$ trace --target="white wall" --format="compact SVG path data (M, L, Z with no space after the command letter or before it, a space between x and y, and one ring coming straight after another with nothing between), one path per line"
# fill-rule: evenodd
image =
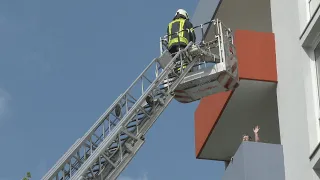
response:
M312 16L315 12L319 5L320 1L320 0L308 0L306 1L310 1L309 4L310 16Z
M279 115L279 122L281 138L281 142L283 146L286 177L287 180L305 180L318 179L315 174L310 164L309 156L310 154L309 131L308 122L308 116L307 103L308 98L306 96L305 79L308 75L304 72L309 70L311 66L307 63L310 59L301 46L299 39L301 31L300 19L303 25L306 17L298 15L304 13L304 11L298 8L300 0L271 0L272 29L275 34L276 48L278 79L278 87L277 91Z
M299 13L300 27L300 32L304 32L303 31L307 24L310 18L309 7L309 1L311 0L298 0Z

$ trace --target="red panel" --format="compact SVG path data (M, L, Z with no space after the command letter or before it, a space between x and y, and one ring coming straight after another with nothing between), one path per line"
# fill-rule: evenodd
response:
M228 100L231 96L231 91L227 91L229 92L224 92L219 94L215 94L205 98L201 100L199 105L195 112L195 128L196 152L196 156L198 156L202 149L202 148L210 134L213 129L214 124L215 125L227 103Z
M272 81L277 82L276 57L275 50L274 33L265 33L252 31L242 30L237 30L235 33L235 44L237 52L238 61L239 67L239 77L242 79L249 79L267 81Z
M240 79L248 79L262 81L268 81L277 82L276 60L275 51L275 46L274 37L273 33L265 33L252 31L242 30L236 30L235 33L235 43L236 47L239 66L239 75ZM222 92L224 93L215 94L208 97L202 99L198 107L195 112L195 136L196 156L199 156L208 138L213 130L215 125L218 121L224 109L232 95L232 92Z

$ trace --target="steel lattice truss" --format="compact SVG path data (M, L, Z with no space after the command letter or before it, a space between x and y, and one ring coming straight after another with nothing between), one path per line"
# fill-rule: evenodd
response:
M215 24L215 37L211 42L204 44L204 39L202 39L200 44L194 44L191 42L185 49L181 50L171 59L171 56L167 58L169 62L162 70L159 58L154 59L145 69L124 93L119 96L115 101L96 122L86 133L83 137L78 139L41 180L97 180L116 179L138 151L145 141L144 136L156 120L174 97L174 91L181 82L192 67L202 65L201 56L206 55L221 61L225 61L224 54L224 33L222 22L213 20L196 27L200 27L204 36L203 25ZM177 68L183 64L187 61L188 66L177 73ZM180 64L175 63L178 57L180 60ZM216 53L210 50L217 48ZM161 53L162 51L162 39L161 41ZM170 84L164 84L165 81ZM196 51L193 51L195 46Z
M165 69L160 69L158 59L154 59L132 84L110 107L99 119L82 138L78 139L75 143L60 159L55 165L43 178L43 180L65 180L72 179L76 180L81 179L115 179L132 159L144 142L144 136L151 126L173 98L173 91L179 84L187 73L195 64L198 60L193 60L188 51L192 44L191 42L185 49L178 52L172 59ZM177 65L174 62L176 58L184 55L184 60L188 61L189 65L180 73L173 73ZM167 78L169 74L176 74L176 79L169 87L164 88L162 83ZM154 65L156 69L155 78L149 71L150 69L154 74ZM141 93L136 93L135 88L139 88Z

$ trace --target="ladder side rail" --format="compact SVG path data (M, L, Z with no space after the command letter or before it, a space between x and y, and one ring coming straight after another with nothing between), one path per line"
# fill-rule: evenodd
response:
M173 99L175 94L171 94L169 91L166 95L165 101L164 101L163 105L158 106L158 108L154 110L155 113L152 118L146 120L143 124L139 133L137 131L137 138L142 137L146 136L145 135L155 122L162 113ZM142 145L144 144L145 140L140 140L139 138L140 141L137 145L133 147L133 152L128 155L127 159L124 160L118 167L115 171L109 174L109 176L103 175L102 176L96 179L102 178L100 179L104 179L104 178L113 180L116 179L129 163L137 152L138 152ZM173 90L180 84L183 79L191 69L197 61L198 60L195 60L190 63L179 77L171 86Z
M123 133L122 129L118 129L116 128L125 125L133 118L137 110L142 107L142 103L146 100L146 96L150 94L152 90L161 89L155 85L160 85L163 81L173 69L176 64L172 63L186 49L190 49L188 47L176 54L176 55L159 74L158 71L158 64L157 59L153 59L153 60L144 70L125 92L118 97L116 101L115 101L86 133L83 137L78 139L67 151L50 170L43 178L51 178L61 172L64 177L67 172L64 167L65 165L69 164L70 168L70 178L72 178L71 169L75 169L72 167L71 158L75 156L79 152L80 148L84 147L85 152L82 158L84 162L79 161L75 162L80 165L80 169L84 166L93 155L97 154L97 150L101 146L103 142L109 141L109 145L113 144L116 140L112 135L116 133L116 132ZM195 26L194 29L198 27L203 28L203 25L210 24L210 26L213 21L217 27L216 29L219 34L214 37L217 37L218 41L219 52L222 62L226 63L226 59L224 39L224 32L222 26L225 26L219 21L212 20L199 26ZM147 79L151 83L145 91L142 84L142 92L137 99L133 98L131 92L132 88L137 85L141 80L143 84L143 79ZM92 137L96 132L100 126L107 121L109 122L109 126L107 131L103 130L103 138L97 138L97 142L101 139L101 142L96 145L92 143ZM116 108L123 100L125 105L120 105L120 114L124 108L124 116L121 118L119 117L112 121L120 120L118 122L111 122L114 124L111 130L110 126L110 118ZM156 77L153 81L148 79L146 73L149 69L154 63L156 66ZM130 96L133 100L131 109L128 109L128 104ZM76 169L75 173L77 174L80 171ZM161 40L161 52L163 47ZM115 141L110 140L110 135L114 140ZM86 146L89 146L89 148L86 152ZM108 131L106 137L104 133ZM95 145L96 149L92 149ZM89 156L88 160L86 156ZM232 41L233 43L233 36Z
M111 174L110 174L108 179L113 179L117 177L120 173L127 165L134 156L134 155L137 151L142 145L144 143L143 139L142 142L138 143L139 144L134 147L133 148L133 153L129 154L127 158L122 161L121 164L119 164L118 168L114 170L115 171ZM148 122L152 121L152 119L155 119L159 116L157 115L152 115L153 118L144 120L145 121L140 123L143 124L140 126L144 126L142 128L146 125L143 125ZM158 109L156 109L152 111L156 112L154 113L160 113L161 115L162 110ZM143 132L139 134L144 134L140 136L137 135L137 137L140 137L144 135L146 133L144 132ZM101 178L106 177L106 175L101 175ZM161 105L160 108L163 106L167 106L165 105ZM187 70L186 74L188 72L188 68L187 66ZM182 75L183 77L186 75ZM140 132L143 131L142 129ZM103 172L104 174L106 173L104 172ZM139 140L141 141L140 138ZM99 178L100 180L100 175ZM138 133L137 131L136 133Z
M61 169L64 163L69 159L71 155L75 153L84 141L83 139L86 137L88 137L91 131L93 131L98 124L100 124L103 119L112 109L115 104L122 98L122 93L113 103L103 114L96 122L87 132L81 139L81 141L76 142L77 145L70 148L69 149L57 162L48 172L44 175L43 180L50 179L58 173L59 169Z
M60 170L63 170L64 166L71 158L85 143L85 141L89 139L92 134L97 128L100 125L104 122L106 117L113 111L115 107L121 100L125 99L126 96L131 89L141 78L148 69L155 63L156 63L156 59L153 59L153 60L144 70L138 77L123 94L120 95L114 102L103 114L96 122L86 133L81 139L82 140L76 144L78 145L73 147L75 148L70 148L58 161L48 172L43 178L43 180L50 179L58 174Z
M172 98L176 95L173 93L172 93L183 80L184 78L194 65L194 64L199 61L196 59L192 59L192 57L190 57L190 58L192 62L187 65L189 66L187 66L179 77L179 78L174 81L170 86L172 90L172 92L167 92L167 95L171 98ZM155 122L157 118L152 122L151 121L147 121L148 124L143 125L142 130L139 131L143 134L141 135L145 135L154 123ZM154 111L160 114L156 116L158 117L161 113L162 113L165 108L164 108L160 111ZM162 107L166 107L169 103L172 100L164 102L167 103Z
M141 106L146 97L156 85L162 83L162 82L171 71L174 66L175 66L174 62L176 58L193 44L191 41L186 48L178 52L165 68L160 74L147 89L143 95L137 100L129 111L121 120L105 139L104 139L93 153L84 163L73 176L72 179L77 179L84 175L86 171L90 168L98 157L103 151L106 147L111 145L114 139L115 140L116 139L116 135L123 131L121 129L124 123L133 118L134 114L134 113L137 109L138 106Z
M131 110L134 109L133 106ZM178 57L178 54L177 55ZM172 64L172 63L171 62L171 64ZM167 65L167 67L168 67L168 66ZM109 137L110 137L110 136L109 135Z
M222 28L218 29L220 30L220 32L224 32L220 29ZM220 34L224 35L222 33ZM225 38L220 38L223 39ZM223 50L222 52L224 52ZM221 41L220 40L220 42L221 42ZM222 46L223 46L223 45L222 44ZM221 48L220 47L220 49L221 49Z
M157 65L157 64L156 63L156 65ZM88 151L89 151L89 150L88 149ZM78 162L78 164L79 164L79 163Z
M113 110L115 105L120 102L120 100L124 98L125 97L125 93L128 92L134 85L136 83L146 70L150 68L155 61L155 58L140 75L131 85L126 91L124 94L121 94L114 103L110 106L108 110L105 111L105 112L87 132L81 139L82 139L82 141L77 143L77 146L74 148L69 148L69 149L59 160L51 169L43 178L43 179L47 179L50 176L54 176L58 174L59 169L63 169L62 165L66 164L66 161L70 160L72 154L74 154L88 138L96 128L104 122L106 116Z

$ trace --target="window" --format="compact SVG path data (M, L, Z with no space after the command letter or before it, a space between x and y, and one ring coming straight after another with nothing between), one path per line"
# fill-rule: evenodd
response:
M313 53L309 51L309 55L313 56L312 58L314 63L311 64L312 68L311 67L312 80L312 84L313 90L312 95L308 96L310 101L310 99L314 100L313 104L311 105L315 107L314 109L314 113L310 113L311 117L311 118L308 122L310 137L309 135L310 150L312 150L311 154L309 158L311 160L314 156L320 152L320 132L319 128L320 124L320 43L319 41L320 39L316 38L315 41L315 45L317 46L313 46ZM312 114L316 115L314 117Z
M318 96L320 100L320 43L318 43L314 51L315 61L316 68L317 82Z

